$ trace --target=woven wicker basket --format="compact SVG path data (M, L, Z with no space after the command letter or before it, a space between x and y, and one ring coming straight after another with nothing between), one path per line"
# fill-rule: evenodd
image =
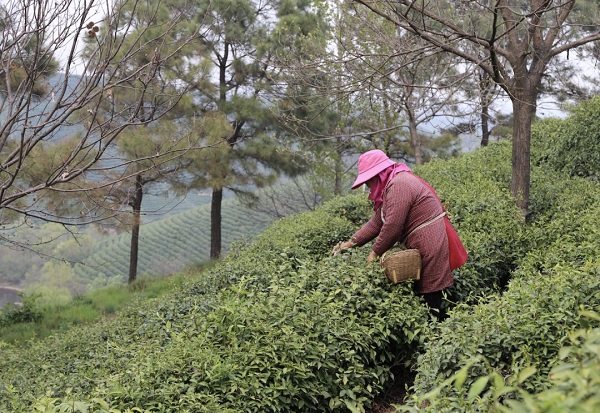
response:
M381 265L384 269L384 273L391 283L396 284L404 281L415 280L419 280L421 271L421 255L417 249L407 249L384 254L380 261Z

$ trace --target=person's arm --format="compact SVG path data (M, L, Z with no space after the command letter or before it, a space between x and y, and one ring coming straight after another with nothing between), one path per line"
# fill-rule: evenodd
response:
M373 217L358 230L349 240L336 245L332 251L333 255L336 255L342 251L358 246L362 246L372 240L378 235L383 223L381 219L381 208L374 213Z
M351 240L344 242L342 242L334 246L332 253L333 255L337 255L342 252L342 251L347 250L355 246L356 245L352 239Z
M367 265L370 265L375 259L379 257L379 256L375 251L371 250L371 251L367 258Z
M384 201L381 211L380 218L382 225L378 233L377 240L373 245L370 253L367 258L367 265L369 265L376 259L382 255L396 244L401 237L404 230L404 225L410 206L411 201L409 195L401 185L390 184L384 194ZM382 220L381 215L384 215Z

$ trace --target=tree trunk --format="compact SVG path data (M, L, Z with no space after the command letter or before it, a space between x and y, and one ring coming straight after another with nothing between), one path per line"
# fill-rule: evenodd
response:
M130 204L133 210L133 219L130 249L130 260L128 282L130 284L136 280L137 276L139 241L139 235L141 220L141 207L143 195L143 188L142 177L138 173L135 180L135 189L134 196Z
M531 93L527 94L523 94L512 99L514 120L513 131L512 154L512 170L511 193L524 218L526 218L529 212L528 208L529 200L530 178L530 148L531 126L536 110L536 96Z
M210 259L219 259L221 252L221 248L222 238L221 234L222 210L222 204L223 192L222 188L213 188L211 204L211 242Z
M334 157L335 167L334 194L336 196L342 195L342 180L343 168L344 166L342 161L343 157L342 155L342 151L340 150L335 158ZM339 138L338 140L338 145L340 145Z
M423 165L423 156L421 142L418 133L416 122L411 118L409 120L409 125L410 141L414 152L415 164L417 166Z
M482 133L481 146L483 147L488 145L490 136L489 123L490 116L489 115L490 106L493 99L492 97L495 87L495 85L489 75L479 68L478 75L479 82L478 83L480 100L481 110L481 127Z
M490 132L489 129L489 106L485 105L483 107L482 105L481 118L481 127L482 133L481 146L483 147L488 145L489 141Z

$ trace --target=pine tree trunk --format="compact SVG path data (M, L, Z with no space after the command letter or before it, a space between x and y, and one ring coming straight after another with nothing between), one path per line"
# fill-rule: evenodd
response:
M135 181L135 190L134 197L130 204L133 210L133 219L130 248L130 260L128 282L130 284L136 280L137 276L139 241L139 235L141 220L141 207L143 195L143 188L142 177L138 174Z
M222 188L213 188L211 204L211 242L210 259L219 259L221 252L221 248L222 238L221 234L222 212L222 204L223 192Z
M493 99L493 92L495 88L494 84L490 76L481 69L478 69L478 76L479 96L481 108L481 125L482 133L481 146L483 147L488 145L490 136L489 123L490 118L489 113L491 103Z

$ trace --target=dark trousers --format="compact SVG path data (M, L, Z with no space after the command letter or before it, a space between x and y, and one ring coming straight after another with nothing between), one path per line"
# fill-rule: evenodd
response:
M439 321L442 321L448 317L445 311L442 307L443 295L443 291L437 291L435 292L422 294L425 301L429 309L431 316Z

